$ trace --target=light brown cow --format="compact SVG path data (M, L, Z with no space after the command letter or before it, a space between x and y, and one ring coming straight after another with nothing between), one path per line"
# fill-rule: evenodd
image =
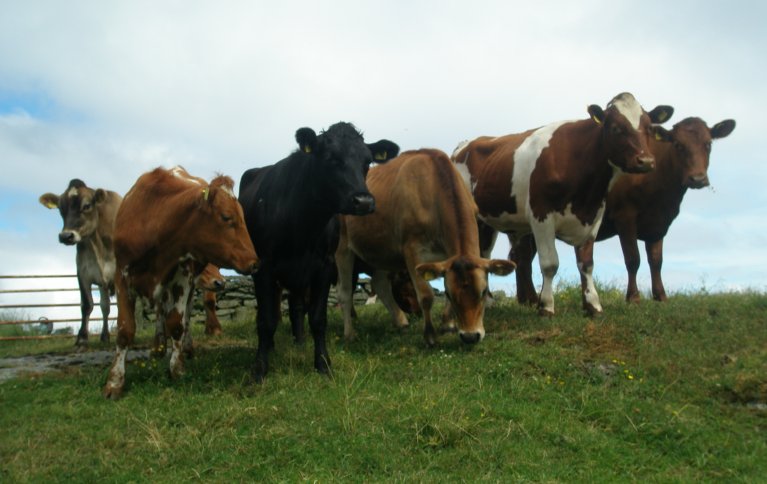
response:
M58 208L64 224L58 238L61 243L67 245L76 245L76 269L81 301L81 325L76 337L75 346L86 346L88 339L88 324L94 305L91 285L97 285L100 293L100 305L103 323L100 339L103 343L109 341L108 319L110 312L110 292L114 293L115 258L113 248L113 236L115 216L122 200L121 196L113 191L89 188L81 179L72 179L64 193L60 195L45 193L39 199L40 203L49 209Z
M532 232L538 249L543 281L539 306L541 314L554 314L553 280L559 265L555 244L556 238L576 247L593 242L602 220L608 188L621 174L647 172L654 167L654 158L648 147L648 138L655 135L656 127L651 123L665 121L674 110L668 106L658 106L648 114L630 93L622 93L611 100L605 110L596 105L588 106L590 119L554 123L537 129L496 138L484 137L460 145L453 154L453 159L472 193L479 208L480 219L494 230L506 233L516 240ZM579 271L586 282L583 296L591 313L603 311L592 279L593 263L579 264Z
M371 168L365 181L377 204L376 212L362 217L342 216L341 237L336 256L339 274L339 300L342 306L346 339L354 338L351 316L353 268L355 255L373 269L371 284L392 316L396 327L408 326L407 318L394 300L389 273L407 270L414 286L424 319L424 338L429 346L436 345L436 334L432 323L431 312L434 296L428 280L438 277L445 277L445 291L456 312L461 340L467 343L477 343L486 335L483 324L484 300L488 290L487 274L507 275L513 271L515 264L506 260L489 260L480 257L476 218L476 206L446 154L433 148L406 152L385 164Z
M183 347L184 335L189 329L188 304L193 292L194 278L210 263L246 274L254 273L259 262L244 223L242 209L232 191L234 183L230 177L218 176L208 183L203 179L191 176L181 166L169 170L158 168L141 176L125 197L117 215L114 241L117 269L115 281L118 299L118 331L116 352L103 393L106 398L117 399L122 395L125 381L125 361L128 348L135 336L135 303L138 295L155 303L158 318L163 318L167 332L173 337L170 361L170 373L173 378L183 374Z

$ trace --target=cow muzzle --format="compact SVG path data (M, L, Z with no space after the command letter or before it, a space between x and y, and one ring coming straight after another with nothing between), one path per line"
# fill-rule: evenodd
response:
M655 166L655 158L652 156L648 156L644 155L636 157L636 162L635 169L631 171L635 173L646 173L653 170Z
M353 215L364 215L372 213L375 211L375 200L373 196L367 193L359 193L352 196L351 205L351 210Z
M81 239L78 233L73 231L62 231L59 235L59 242L66 245L74 245L81 240Z
M472 345L477 343L481 341L484 336L484 332L478 331L468 332L464 331L460 331L459 336L462 342L466 344Z
M685 186L694 189L698 189L706 187L710 185L707 175L703 174L696 175L690 175L685 182Z

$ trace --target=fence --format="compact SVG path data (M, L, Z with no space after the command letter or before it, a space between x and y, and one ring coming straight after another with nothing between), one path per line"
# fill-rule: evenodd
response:
M217 316L221 321L234 320L254 315L256 304L252 279L244 276L226 276L225 289L217 295ZM55 288L39 287L35 288L7 289L0 287L0 296L10 295L17 296L24 294L28 295L75 292L78 296L71 302L38 302L22 303L0 304L0 314L10 310L43 309L49 311L64 308L80 308L79 288L75 287L59 287ZM53 333L52 324L80 323L81 317L69 318L41 316L34 319L11 319L0 318L0 328L9 325L34 325L43 324L50 328L49 333ZM55 280L67 278L75 280L76 275L0 275L0 282L11 280L37 280L49 285ZM371 291L369 279L362 279L354 296L355 304L364 304ZM46 334L48 335L28 335L0 336L0 340L43 339L61 337L72 337L72 335ZM101 328L102 318L98 301L94 301L94 309L90 319L90 328ZM191 318L192 323L204 321L202 302L198 295ZM329 306L337 305L334 287L329 298ZM146 311L147 323L155 319L150 309ZM108 320L112 322L116 320L116 309L112 309ZM283 310L288 309L285 303ZM115 302L110 303L115 306Z
M16 302L8 304L0 304L0 310L4 313L10 310L45 309L46 314L55 309L80 307L79 287L27 287L26 288L0 289L0 295L11 295L16 296L32 294L46 294L74 292L78 295L73 302L40 302L22 303ZM81 322L81 317L53 317L41 316L34 319L26 319L12 318L0 320L0 326L15 325L25 325L44 324L50 328L49 333L53 332L53 324L69 324ZM52 281L65 279L76 280L76 275L68 274L66 275L0 275L0 281L24 280L45 281L46 284L52 284ZM26 335L0 336L0 340L45 339L59 337L71 337L70 334L48 334L46 335ZM94 301L94 309L98 309L91 316L91 320L101 322L102 319L98 301ZM108 321L115 321L116 317L110 317ZM111 302L112 307L115 302Z

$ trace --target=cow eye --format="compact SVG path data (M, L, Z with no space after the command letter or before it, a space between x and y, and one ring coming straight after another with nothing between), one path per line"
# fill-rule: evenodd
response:
M621 135L623 131L621 127L617 125L613 124L611 128L611 133L614 135Z
M233 218L230 216L222 214L221 217L222 221L226 223L228 223L232 222Z
M86 203L82 205L81 210L83 211L87 211L91 209L92 208L92 204L90 203Z

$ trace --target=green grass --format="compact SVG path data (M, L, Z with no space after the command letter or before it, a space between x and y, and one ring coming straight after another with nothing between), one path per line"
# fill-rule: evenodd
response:
M187 363L187 375L177 382L166 378L167 361L129 365L125 398L114 403L99 396L107 368L85 369L13 380L0 385L0 482L97 481L388 481L619 482L764 481L767 471L767 295L758 293L674 295L665 305L648 301L629 306L622 302L622 290L602 290L606 314L592 321L581 314L579 290L565 287L557 295L557 316L539 319L534 310L507 299L486 311L487 339L471 349L460 344L455 335L442 336L438 349L425 349L419 320L404 334L394 330L381 306L359 308L358 341L345 345L339 311L331 309L329 345L334 371L332 379L313 372L311 344L294 347L284 322L280 327L270 375L264 385L250 385L247 374L256 348L253 322L229 324L220 340L196 334L197 357ZM24 342L27 351L71 351L71 339L55 342ZM2 346L2 354L19 354L22 346ZM142 333L137 344L148 345L150 333Z

